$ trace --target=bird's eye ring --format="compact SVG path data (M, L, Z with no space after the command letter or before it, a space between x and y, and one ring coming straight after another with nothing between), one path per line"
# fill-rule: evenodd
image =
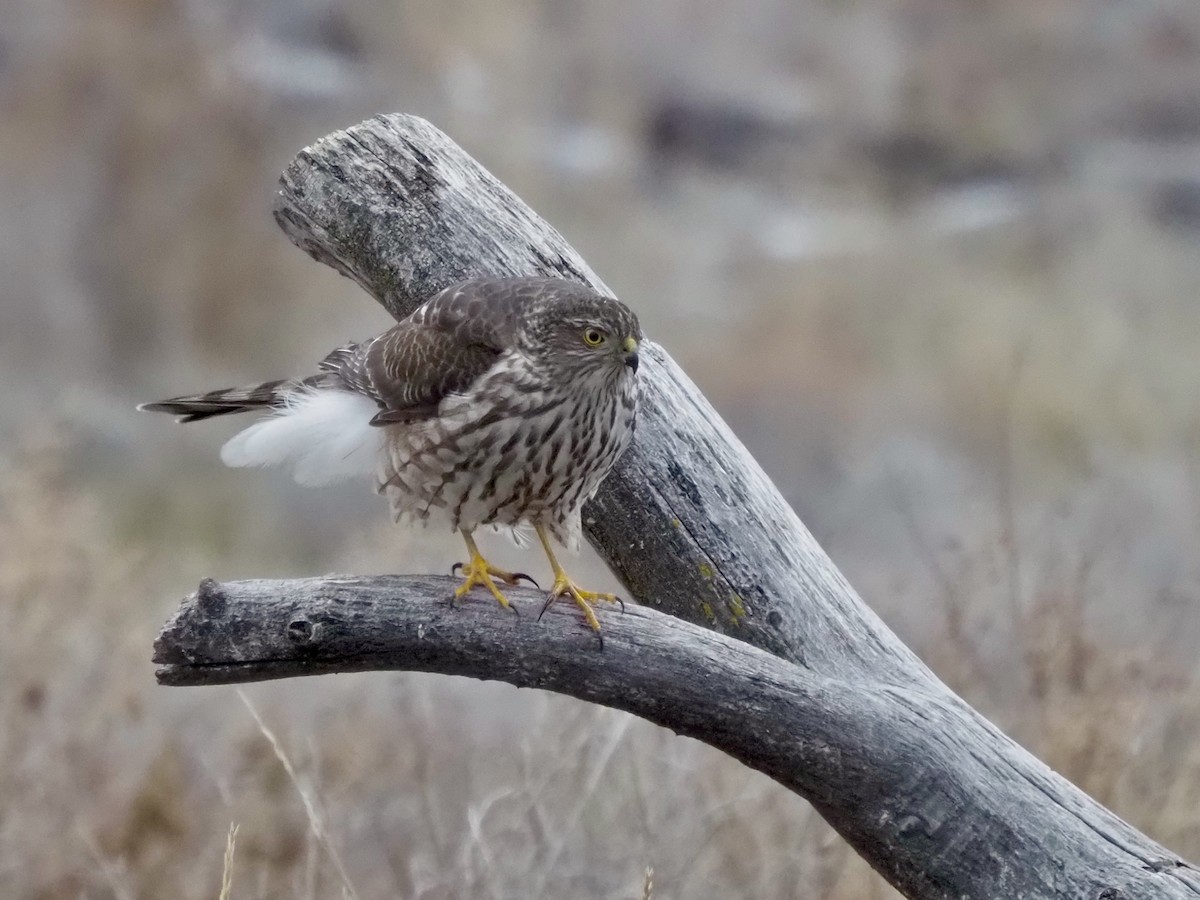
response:
M583 339L586 344L590 346L597 346L603 343L605 339L605 335L598 328L590 327L583 331Z

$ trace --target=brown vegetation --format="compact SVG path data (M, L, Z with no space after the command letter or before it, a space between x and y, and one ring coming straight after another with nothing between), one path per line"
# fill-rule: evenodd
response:
M688 4L623 5L497 4L481 28L468 3L348 3L280 21L200 0L17 0L0 23L0 378L0 896L21 898L606 897L894 897L800 800L706 748L615 712L501 686L416 676L341 676L248 689L255 717L232 689L170 690L154 687L148 653L157 626L199 578L397 569L441 572L457 557L454 542L394 530L366 488L305 492L267 474L220 471L214 455L226 425L175 431L131 412L138 399L301 371L337 342L373 331L385 318L359 291L287 246L268 219L273 180L294 151L320 134L382 109L420 112L447 130L563 230L707 391L867 599L951 685L1049 763L1182 856L1200 859L1200 604L1199 266L1193 230L1156 220L1156 178L1184 178L1194 141L1200 17L1190 1L1107 18L1091 0L972 5L950 19L922 0L835 16L822 4L768 3L728 21L692 22ZM726 90L707 109L781 100L760 118L797 117L742 167L685 156L661 170L640 128L675 91L704 108L717 85Z

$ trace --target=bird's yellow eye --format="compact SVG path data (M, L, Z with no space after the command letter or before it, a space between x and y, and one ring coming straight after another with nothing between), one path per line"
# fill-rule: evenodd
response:
M583 338L585 343L590 346L597 346L604 342L605 336L603 332L595 328L586 328L583 333Z

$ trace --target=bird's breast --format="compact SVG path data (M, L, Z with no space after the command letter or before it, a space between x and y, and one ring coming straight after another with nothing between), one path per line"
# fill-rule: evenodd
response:
M418 428L395 428L387 457L387 489L398 515L415 511L417 518L427 518L432 511L448 517L452 526L469 528L492 523L508 525L540 521L552 526L576 515L578 508L591 497L629 443L635 399L619 380L595 387L579 383L530 385L511 381L486 384L443 405L437 417Z

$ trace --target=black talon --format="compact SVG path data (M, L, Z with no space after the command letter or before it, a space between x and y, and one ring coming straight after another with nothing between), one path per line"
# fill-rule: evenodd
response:
M622 614L626 613L625 612L625 603L620 597L614 596L615 601L619 604Z
M512 584L517 585L522 578L534 585L540 591L540 586L536 580L527 574L522 572L512 573Z
M458 570L464 568L464 563L460 562L456 562L451 568L450 573L453 577L458 571Z
M537 621L540 622L547 610L560 598L555 595L548 595L546 600L539 614ZM593 630L597 637L600 651L604 650L604 641L603 634L600 630L592 629L588 624L589 630ZM616 602L620 603L624 612L624 604L618 597Z

